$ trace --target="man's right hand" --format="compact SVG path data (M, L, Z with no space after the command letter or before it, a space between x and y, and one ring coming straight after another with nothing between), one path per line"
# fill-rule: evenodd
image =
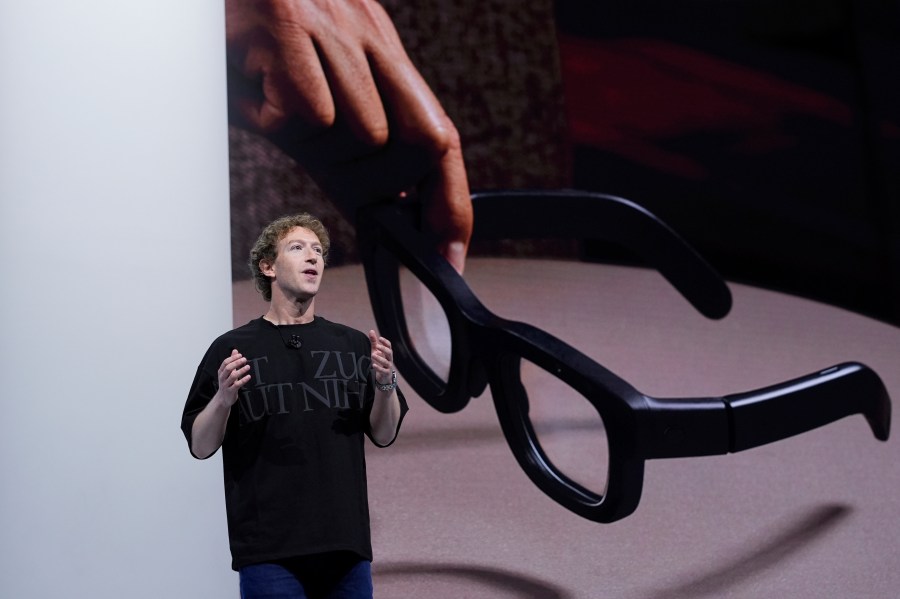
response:
M218 389L210 401L196 417L192 425L191 442L191 451L197 458L204 459L213 454L221 445L224 439L227 423L232 407L237 401L239 390L250 381L251 377L249 373L250 365L247 360L234 348L230 355L224 359L218 370Z
M251 375L249 374L250 366L246 358L241 355L236 349L233 349L231 355L224 359L218 370L218 380L219 388L217 393L225 406L230 407L237 401L238 393L243 386L249 382Z

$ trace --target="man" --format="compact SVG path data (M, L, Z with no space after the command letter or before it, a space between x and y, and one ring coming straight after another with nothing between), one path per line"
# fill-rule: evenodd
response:
M184 409L182 428L193 456L204 460L222 446L226 505L233 568L239 572L242 597L372 597L371 550L364 450L364 434L380 447L391 445L408 408L397 388L390 341L371 331L367 335L315 315L315 304L330 243L326 229L319 220L305 213L278 219L265 228L251 251L250 266L258 288L270 305L265 315L215 339L201 362Z

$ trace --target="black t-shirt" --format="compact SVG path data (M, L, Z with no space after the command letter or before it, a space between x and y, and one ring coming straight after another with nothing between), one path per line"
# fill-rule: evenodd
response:
M251 380L242 388L230 414L222 447L226 507L233 569L249 564L334 551L351 551L366 559L372 560L363 435L370 435L369 416L375 391L370 373L371 347L366 334L317 316L311 324L278 326L260 317L215 339L200 364L183 412L182 429L190 447L193 421L216 393L218 368L234 348L249 360ZM402 416L409 409L398 388Z

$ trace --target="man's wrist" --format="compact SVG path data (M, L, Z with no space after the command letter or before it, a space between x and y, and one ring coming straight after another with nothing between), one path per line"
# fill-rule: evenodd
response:
M237 399L236 395L233 400L230 401L230 399L225 392L220 391L213 399L210 403L213 403L217 409L221 411L226 412L230 411L233 405Z
M388 392L392 391L396 388L397 384L397 373L393 368L391 371L391 379L389 383L383 384L378 381L376 377L375 381L376 387L381 391Z

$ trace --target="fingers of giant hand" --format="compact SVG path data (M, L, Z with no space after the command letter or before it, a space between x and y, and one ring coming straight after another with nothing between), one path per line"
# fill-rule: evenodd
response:
M307 169L343 213L352 218L357 205L386 197L394 197L416 187L424 203L427 222L440 239L440 250L460 273L472 230L471 204L458 132L428 85L409 58L389 16L376 0L226 0L227 43L230 63L229 86L231 112L251 128L266 135Z
M300 31L293 37L279 42L291 45L288 49L276 49L275 60L262 70L262 92L263 100L255 122L251 121L261 132L272 132L281 129L288 119L296 115L311 130L324 129L333 125L336 113L333 97L312 41Z
M297 117L294 127L301 138L307 138L339 124L351 131L350 138L365 149L385 145L388 137L388 122L371 70L368 55L371 48L376 47L393 56L393 60L409 62L389 18L379 4L373 0L262 0L255 2L228 0L226 18L229 61L236 70L230 75L245 79L244 84L255 84L258 90L245 89L233 101L243 119L260 132L271 133L281 129L289 117ZM229 81L230 92L246 87ZM353 148L344 143L345 151Z
M326 75L335 111L333 135L316 139L316 143L325 143L324 151L334 160L343 160L370 153L388 143L389 133L388 119L364 49L339 38L326 38L321 40L319 47L323 70Z
M282 128L288 118L296 116L295 131L302 140L314 136L319 155L333 162L340 162L366 155L392 141L415 146L435 160L446 152L448 142L443 109L409 58L389 16L375 0L262 0L250 3L245 0L227 0L227 39L230 61L245 80L261 88L255 95L242 94L235 102L248 122L263 132L274 132ZM316 135L323 130L334 130L335 144Z
M369 77L359 80L365 84L352 93L331 85L338 110L333 127L314 132L293 120L271 139L307 169L328 193L340 201L348 202L351 213L356 204L378 198L390 197L417 186L429 172L435 169L452 148L459 148L458 133L429 89L407 59L406 67L391 65L390 85L383 85L384 73L376 71L372 74L379 83L377 89ZM398 75L402 70L409 75L405 78ZM461 164L460 150L457 155Z
M389 130L389 121L400 122L398 116L407 117L408 105L393 106L396 94L382 86L412 88L416 96L425 96L431 105L430 111L444 112L409 59L391 20L381 5L373 0L345 0L337 3L324 0L314 0L312 4L322 4L321 12L311 32L333 97L337 114L335 131L338 142L348 137L357 143L328 144L336 162L363 156L388 143L390 137L396 137L395 132Z
M474 223L474 218L469 187L460 145L457 138L456 143L442 158L438 169L431 172L421 186L420 195L423 199L425 221L429 229L436 234L439 241L438 250L458 272L462 274Z
M270 30L273 25L265 24L242 34L229 45L229 60L233 67L229 72L229 94L238 114L250 128L262 133L279 131L294 115L310 130L320 130L333 125L336 111L333 98L314 43L303 29L288 26L277 28L277 33Z

